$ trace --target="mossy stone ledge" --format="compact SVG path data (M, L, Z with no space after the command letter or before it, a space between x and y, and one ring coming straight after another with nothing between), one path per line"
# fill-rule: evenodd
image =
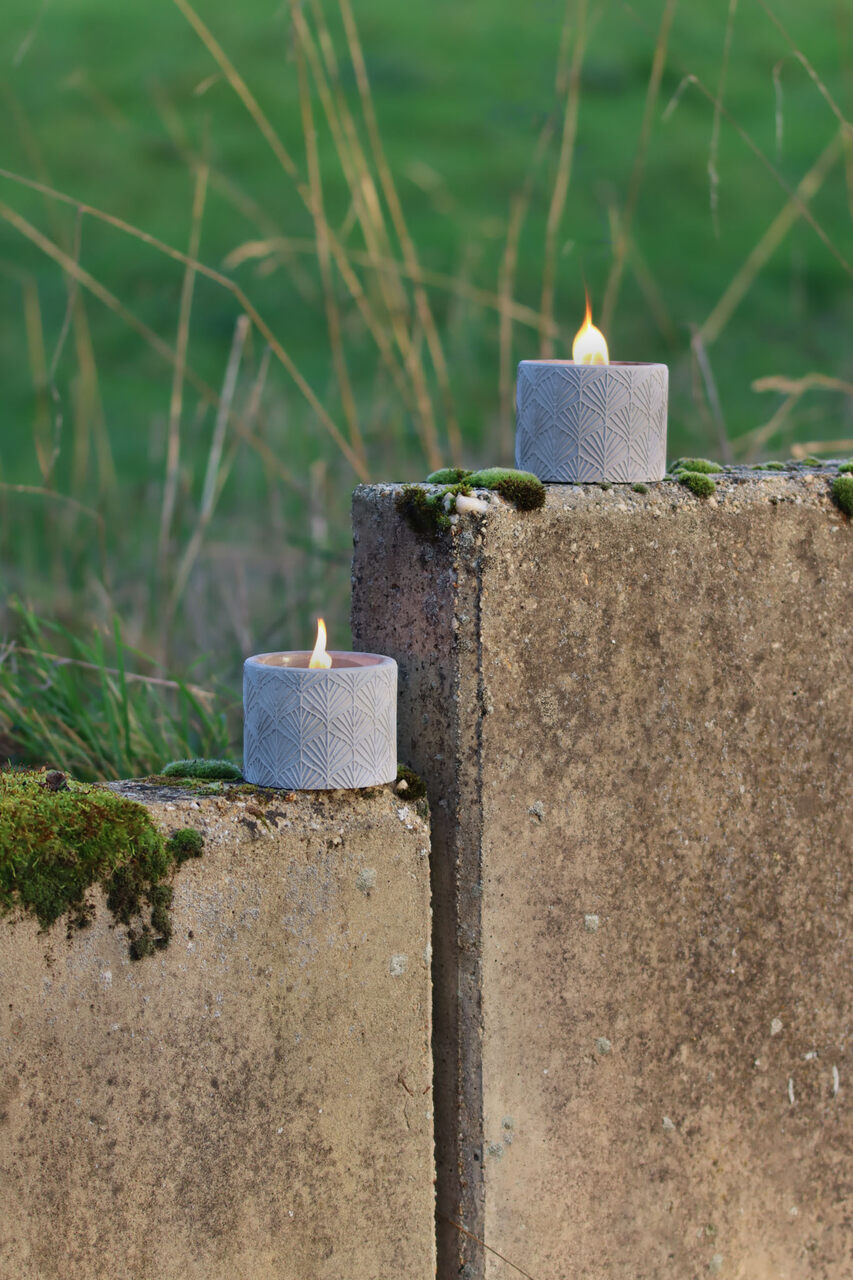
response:
M681 484L687 488L697 497L702 498L709 497L716 492L716 484L708 473L691 470L682 470L675 473L675 477Z
M453 499L458 495L470 495L473 489L485 489L496 493L520 511L533 511L544 506L546 493L544 484L532 473L506 468L493 467L475 471L468 471L461 468L445 468L432 472L423 483L405 485L396 497L397 510L418 536L433 540L452 527Z
M483 488L496 492L520 511L529 511L542 508L545 503L546 492L543 482L535 475L526 471L495 467L473 472L466 477L467 482L474 488Z
M79 783L55 770L0 770L0 915L33 914L44 931L65 916L70 931L90 924L95 909L88 893L98 885L106 894L107 906L118 921L126 926L130 957L137 960L167 945L171 934L169 915L172 899L171 875L182 862L201 853L202 837L196 831L180 830L165 838L144 806L101 785Z
M681 458L672 463L671 473L688 472L694 474L703 474L707 475L721 473L724 469L719 463L703 458Z
M239 766L228 760L221 759L193 758L173 761L165 765L162 770L162 776L170 778L207 780L242 781L242 772Z
M831 487L832 496L837 506L848 516L853 518L853 474L840 474L834 480Z

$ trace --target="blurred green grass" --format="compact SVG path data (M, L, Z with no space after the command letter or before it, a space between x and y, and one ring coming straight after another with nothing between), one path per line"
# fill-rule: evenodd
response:
M175 515L161 540L172 371L112 310L73 286L54 262L7 221L0 221L0 351L5 405L0 464L0 585L75 630L123 623L129 643L181 668L202 653L206 670L233 681L244 652L308 643L316 611L326 611L336 645L347 635L348 494L357 477L277 360L272 359L253 426L267 454L225 430L216 502L178 595L173 592L178 567L197 531L214 421L184 385ZM699 364L691 341L788 200L784 188L737 132L745 131L788 187L795 187L838 133L838 119L759 2L744 0L734 10L718 146L718 229L711 215L708 170L715 109L687 74L717 94L723 71L728 6L708 0L681 1L675 14L636 202L626 268L608 334L614 358L668 360L672 369L670 453L720 453L721 444L748 458L853 437L852 398L820 390L793 400L751 390L757 378L819 373L850 381L853 290L837 255L853 258L851 145L810 201L837 254L796 218ZM187 252L197 165L211 166L197 256L242 287L336 423L347 432L311 215L232 88L176 4L80 0L6 0L0 26L3 113L0 166L67 193ZM572 57L580 5L538 0L529 4L362 0L356 15L382 140L421 266L451 283L426 289L444 351L467 464L507 460L506 386L499 385L499 308L472 299L471 290L499 293L510 215L527 181L529 200L518 243L512 297L540 311L547 218L556 179L567 82L554 86L558 61ZM582 313L584 281L600 313L633 170L664 0L589 4L571 179L556 242L556 354L564 354ZM0 199L69 254L175 351L184 267L118 230L5 179ZM197 9L255 95L303 176L307 170L297 46L289 3L203 1ZM407 401L388 377L350 296L336 274L333 292L369 472L374 479L414 479L426 473L415 394ZM848 118L852 115L853 14L840 0L776 1L773 10ZM354 214L353 193L324 121L315 83L312 95L324 208L384 326L391 323L381 270L356 261L366 247ZM241 306L217 283L196 277L186 360L211 387L220 388ZM412 355L403 383L420 367L445 462L453 446L441 390L408 284L401 308ZM336 51L340 89L368 149L353 65L338 7L329 0L321 9ZM266 345L250 327L232 402L244 414ZM539 350L536 328L513 324L510 364ZM748 439L782 404L792 409L776 433ZM284 238L291 249L252 257L241 245ZM553 136L535 173L530 159L549 120ZM721 418L708 403L708 367L719 397ZM303 13L316 34L318 9L307 3ZM41 487L54 496L15 492L9 486ZM90 516L55 496L65 494L94 511ZM66 328L52 378L44 373Z

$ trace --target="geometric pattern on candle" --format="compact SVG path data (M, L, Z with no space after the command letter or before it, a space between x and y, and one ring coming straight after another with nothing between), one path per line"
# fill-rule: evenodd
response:
M244 669L244 778L255 785L302 789L358 788L393 781L397 772L396 713L397 666L393 663L356 668L306 670L247 663Z
M516 465L545 481L586 483L598 481L627 482L662 479L665 472L667 413L668 369L663 365L586 366L522 362L518 368L517 403Z

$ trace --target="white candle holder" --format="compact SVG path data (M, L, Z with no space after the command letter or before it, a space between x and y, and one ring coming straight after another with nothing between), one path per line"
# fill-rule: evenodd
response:
M386 656L361 653L331 652L331 668L309 669L310 652L256 654L244 663L244 778L255 785L298 790L322 790L360 788L392 782L397 776L396 706L397 702L397 662Z
M518 367L517 396L516 465L549 482L574 483L655 481L664 478L666 463L668 369L665 364L615 363L599 365L554 361L521 361Z

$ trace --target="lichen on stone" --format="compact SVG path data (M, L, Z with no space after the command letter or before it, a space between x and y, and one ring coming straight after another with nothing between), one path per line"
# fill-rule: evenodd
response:
M167 764L162 770L162 776L169 778L192 778L202 780L223 780L234 781L242 779L242 773L239 767L228 760L216 759L193 758L173 761Z
M680 458L672 464L671 471L675 476L679 472L688 472L694 474L713 474L722 472L722 466L715 462L702 458Z
M472 488L483 488L499 493L501 497L514 504L518 510L527 511L539 509L544 506L546 494L544 485L538 477L529 472L505 468L494 467L474 472L465 478Z
M832 482L831 491L833 499L838 507L849 517L853 518L853 474L843 474L836 477Z
M18 911L35 916L44 931L65 915L70 927L85 927L93 918L93 908L86 895L97 885L106 892L108 909L128 928L129 952L134 959L166 945L172 932L169 918L172 890L167 881L176 865L183 860L173 839L164 839L145 807L102 786L79 783L63 776L64 786L56 785L56 771L0 771L0 916Z
M716 490L716 485L713 479L706 473L687 470L683 470L676 473L675 478L692 492L696 497L710 497Z

